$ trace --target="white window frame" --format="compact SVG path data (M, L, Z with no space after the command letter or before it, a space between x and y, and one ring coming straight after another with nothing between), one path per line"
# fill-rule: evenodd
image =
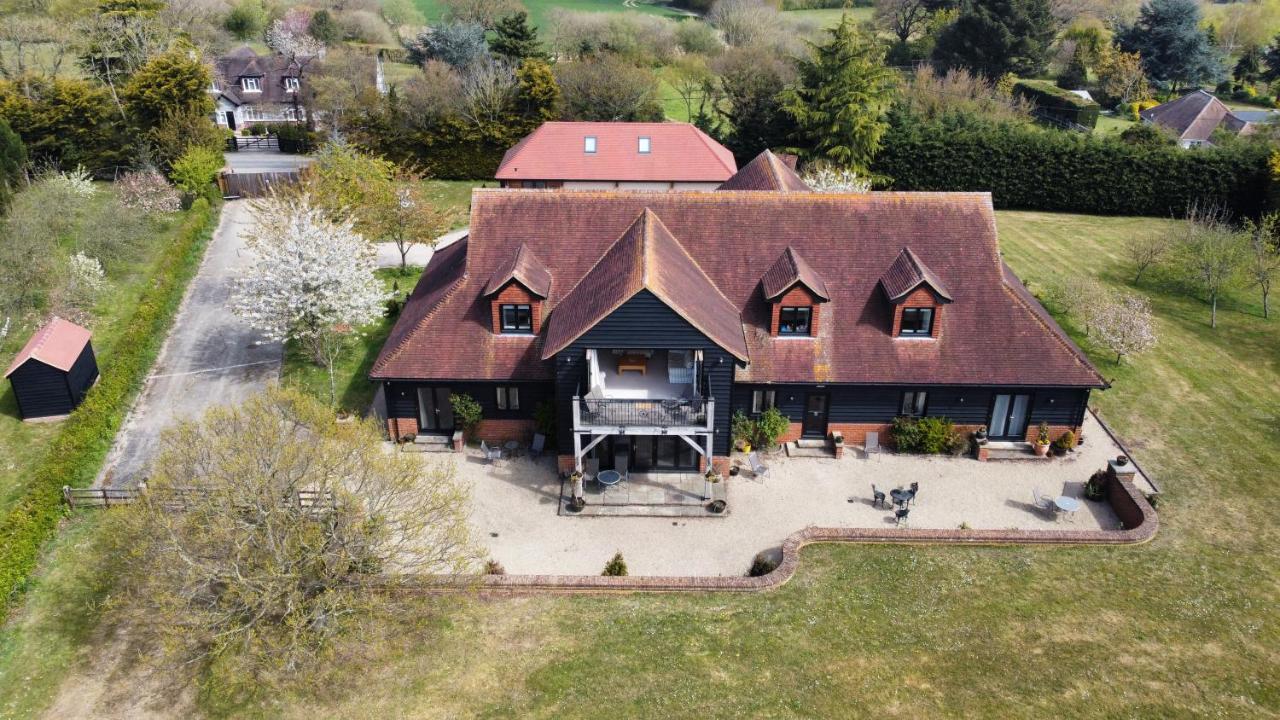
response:
M598 147L598 141L596 136L584 136L584 154L596 154Z
M751 414L757 415L770 408L776 407L776 390L754 390L752 393L751 410Z
M908 390L903 392L901 397L900 416L920 418L927 416L928 402L928 392L923 390Z
M637 150L639 154L650 154L652 146L651 138L646 136L642 136L638 138Z
M505 411L516 411L520 410L519 386L497 386L496 391L496 395L497 409Z
M297 92L300 88L300 78L293 76L287 76L283 78L284 87L287 92L292 93Z
M241 87L244 92L261 92L261 79L257 77L241 77L240 80Z

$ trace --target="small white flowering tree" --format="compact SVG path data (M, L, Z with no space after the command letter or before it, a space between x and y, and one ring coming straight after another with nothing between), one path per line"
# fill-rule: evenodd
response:
M77 166L73 171L59 172L50 176L49 181L60 190L74 197L85 199L93 197L95 190L90 174L81 166Z
M827 193L866 193L871 191L871 179L861 176L854 170L826 163L822 163L810 169L802 179L813 191Z
M91 310L95 304L105 284L105 273L99 261L77 251L68 261L66 282L63 287L59 304L59 312L75 322L86 325L91 317Z
M1152 313L1148 301L1143 297L1123 292L1110 295L1094 306L1090 314L1093 334L1101 344L1117 354L1116 363L1119 364L1124 356L1142 353L1155 346L1157 339Z
M162 174L152 168L138 171L125 173L116 183L117 194L121 205L126 208L138 211L146 215L175 212L180 209L180 197L178 191L166 181Z
M255 206L259 224L248 234L247 244L258 257L239 281L232 302L233 311L272 340L299 342L317 364L328 369L332 402L336 401L334 368L358 328L381 317L388 294L374 273L376 266L376 249L353 230L351 220L333 221L304 194L298 196L269 198Z

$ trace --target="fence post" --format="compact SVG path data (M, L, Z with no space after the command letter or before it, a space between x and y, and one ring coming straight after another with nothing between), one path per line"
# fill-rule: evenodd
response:
M69 507L74 508L74 502L72 497L71 490L69 486L64 485L62 489L64 500L68 505Z

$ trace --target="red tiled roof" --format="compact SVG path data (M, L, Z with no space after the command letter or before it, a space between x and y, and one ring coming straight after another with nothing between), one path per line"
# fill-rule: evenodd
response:
M546 298L550 291L552 276L548 269L526 245L522 244L508 263L500 266L493 274L483 292L486 297L497 292L511 280L515 280L539 297Z
M922 284L928 285L936 295L946 302L953 300L945 285L909 248L904 248L880 279L881 286L890 302L897 303Z
M681 182L721 182L733 175L737 167L732 153L693 125L684 123L568 122L547 122L507 151L495 175L500 180L656 181ZM584 137L596 137L596 153L584 153ZM638 140L641 136L650 138L650 153L638 153Z
M747 360L747 349L738 310L721 292L653 212L646 208L558 305L558 312L551 313L542 359L551 358L642 290L648 290L674 310L710 339L740 359Z
M1104 387L1106 382L1036 305L1009 283L1000 258L989 193L888 193L842 194L755 192L606 192L479 189L473 192L470 239L449 264L433 259L371 374L380 379L501 380L551 380L555 361L542 360L547 329L532 337L492 334L490 308L480 295L489 277L523 242L545 262L555 279L545 306L547 328L556 325L570 293L647 209L734 307L745 331L749 364L735 372L739 382L804 382ZM821 271L831 300L825 307L816 337L802 340L769 336L770 307L759 290L762 267L790 247ZM956 296L941 316L938 340L906 340L890 337L893 309L880 288L880 278L907 246Z
M91 334L89 330L56 316L52 320L35 332L12 362L5 374L6 378L29 360L34 359L64 372L69 371L86 346L90 342Z
M791 166L769 150L765 150L717 188L719 191L744 190L807 192L811 190L797 174Z
M797 283L801 283L823 300L830 300L830 295L823 280L793 247L788 246L762 278L761 283L765 299L772 300L781 295Z

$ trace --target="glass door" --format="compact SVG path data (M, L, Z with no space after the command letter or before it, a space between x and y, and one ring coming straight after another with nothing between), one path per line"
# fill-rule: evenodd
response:
M1025 439L1029 413L1030 399L1030 394L997 394L994 401L991 418L988 427L988 434L991 439L1012 440L1021 440Z
M454 420L449 387L418 387L418 394L420 427L423 432L452 432L454 428Z

